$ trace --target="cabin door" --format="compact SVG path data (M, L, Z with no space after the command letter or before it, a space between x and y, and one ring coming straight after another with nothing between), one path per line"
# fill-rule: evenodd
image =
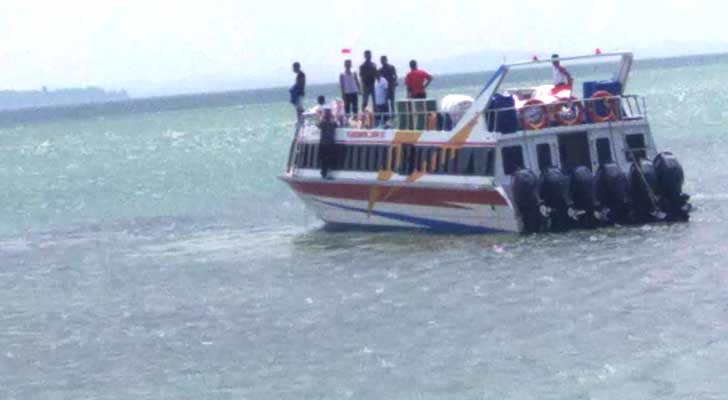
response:
M579 166L584 166L592 170L592 163L589 142L587 132L576 132L578 133L563 134L558 137L559 150L562 169L566 172L570 173Z

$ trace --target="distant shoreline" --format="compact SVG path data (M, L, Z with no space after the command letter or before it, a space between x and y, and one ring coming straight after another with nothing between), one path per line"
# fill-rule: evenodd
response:
M284 86L258 89L203 93L196 93L154 97L132 98L117 101L18 109L0 111L0 126L10 126L31 123L41 123L69 119L79 119L118 115L138 114L222 107L287 101L289 91ZM636 59L635 68L674 68L687 66L696 61L706 64L728 61L728 53L709 54L671 57ZM478 71L441 75L432 83L436 87L447 87L470 84L479 76L487 75L490 71ZM310 85L307 89L309 98L315 93L336 93L337 89L336 83Z

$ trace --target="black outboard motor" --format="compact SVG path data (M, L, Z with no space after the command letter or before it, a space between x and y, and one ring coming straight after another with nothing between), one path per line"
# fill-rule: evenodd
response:
M682 166L671 152L664 152L657 155L654 161L654 167L656 174L658 187L661 194L663 202L662 207L667 213L668 220L675 221L688 221L691 207L689 203L690 196L682 192L684 181L684 174Z
M530 169L522 169L513 173L511 180L511 186L514 204L522 219L525 233L535 233L540 231L543 224L543 217L540 211L541 203L538 191L539 181L536 175Z
M601 165L596 175L596 189L597 201L605 208L604 212L608 222L613 223L627 224L631 222L631 206L630 187L629 182L625 174L616 163L607 163Z
M580 227L585 228L593 228L598 226L600 221L597 217L601 218L602 213L598 211L596 192L595 177L591 170L584 166L579 166L572 172L570 189L575 211L577 212L576 218Z
M565 231L570 227L571 223L569 212L572 206L572 201L569 194L569 179L558 168L550 167L542 171L540 182L540 195L547 210L547 214L550 224L550 231Z
M665 216L661 211L659 207L660 202L656 171L651 161L643 159L641 159L632 163L629 176L631 194L633 202L634 214L637 222L647 222L663 220Z

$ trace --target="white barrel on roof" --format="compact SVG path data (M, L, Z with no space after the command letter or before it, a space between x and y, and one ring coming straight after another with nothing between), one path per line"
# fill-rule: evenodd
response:
M472 97L465 95L446 95L440 102L440 111L449 114L452 121L452 125L455 126L463 116L467 110L471 107L474 101Z

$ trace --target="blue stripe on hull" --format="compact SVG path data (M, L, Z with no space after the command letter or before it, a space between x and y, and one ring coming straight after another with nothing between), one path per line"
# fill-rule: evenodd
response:
M417 225L423 229L428 229L433 231L453 233L505 233L510 231L487 228L457 223L434 220L394 213L372 210L371 215ZM369 214L368 209L357 208L319 200L315 200L321 203L329 206L349 211L359 212L365 214ZM342 223L326 223L333 228L348 228L346 227L372 229L374 225L340 224ZM382 226L383 229L403 229L403 227L392 227Z

